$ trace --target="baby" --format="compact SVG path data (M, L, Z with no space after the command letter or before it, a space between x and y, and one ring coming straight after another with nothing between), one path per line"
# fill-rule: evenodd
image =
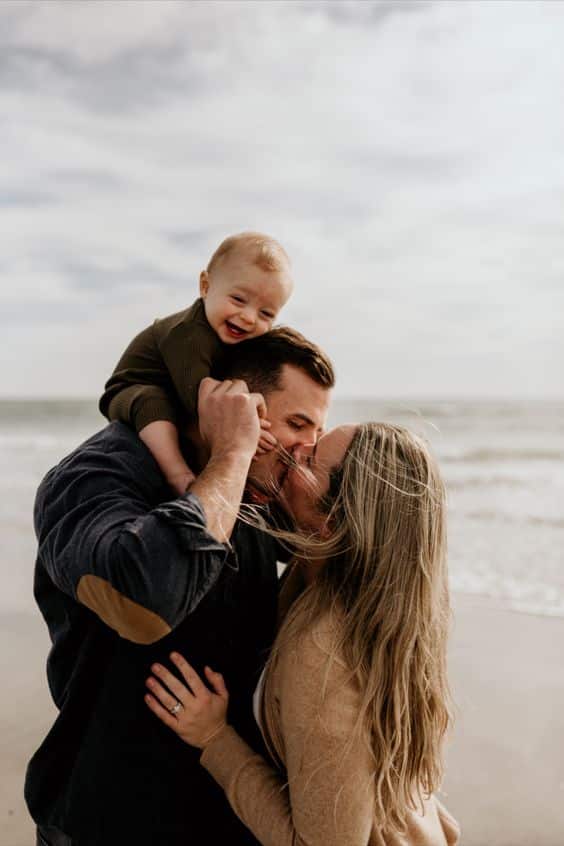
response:
M228 347L263 334L270 330L280 310L288 300L293 287L288 256L282 246L269 236L254 232L245 232L227 238L218 247L205 270L200 273L200 298L188 309L156 321L134 338L123 354L106 386L100 401L100 410L110 420L120 420L133 426L152 454L171 487L179 494L184 493L195 477L180 451L178 428L196 420L199 383L228 352ZM267 431L268 423L264 422L258 449L269 450L276 441Z

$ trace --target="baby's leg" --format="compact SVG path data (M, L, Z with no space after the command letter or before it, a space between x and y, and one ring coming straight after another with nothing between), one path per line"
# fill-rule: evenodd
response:
M175 408L166 391L158 386L131 385L123 389L110 401L107 417L111 420L120 420L136 429L141 439L151 452L166 479L176 493L183 494L188 486L194 481L195 476L186 463L179 446L178 432L174 421L177 416ZM152 419L157 412L165 419Z
M185 461L179 446L178 430L174 424L166 420L159 420L150 423L139 431L139 437L151 452L168 483L178 495L184 494L196 477Z

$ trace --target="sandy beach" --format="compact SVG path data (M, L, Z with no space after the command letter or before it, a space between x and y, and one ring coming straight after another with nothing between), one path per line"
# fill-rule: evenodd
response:
M561 846L564 841L564 672L561 665L564 645L564 619L531 616L497 608L489 600L456 594L451 645L451 680L457 704L457 725L447 756L447 774L441 798L462 824L464 846ZM48 647L46 628L39 616L22 614L6 616L0 621L2 636L1 668L7 691L1 700L2 750L0 837L1 846L34 846L34 829L21 795L25 764L50 725L54 714L44 676L44 663Z
M45 662L49 646L49 641L46 627L40 615L23 614L6 614L0 617L0 670L5 681L4 694L1 699L0 721L2 729L1 742L0 821L0 843L4 846L35 846L34 825L29 817L23 797L23 781L27 762L48 730L56 714L56 710L51 700L46 681Z
M463 846L563 846L564 835L564 619L534 616L496 608L492 601L457 594L454 598L454 621L451 643L450 677L457 706L457 722L447 757L447 774L444 785L444 801L463 826Z

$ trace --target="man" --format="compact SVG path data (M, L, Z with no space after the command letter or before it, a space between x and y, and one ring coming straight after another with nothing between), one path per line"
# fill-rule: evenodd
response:
M172 649L187 653L198 670L208 663L223 673L231 691L230 719L251 744L261 745L251 712L251 695L274 634L277 586L276 561L280 551L270 537L235 520L249 471L248 489L254 502L267 502L280 486L287 468L283 453L315 441L323 428L334 375L330 363L321 351L292 330L280 329L239 346L228 373L231 378L221 383L206 379L200 390L200 434L193 433L190 461L201 470L189 493L173 501L153 458L133 432L117 422L91 438L46 475L38 493L34 515L39 544L34 593L50 630L53 646L48 663L49 685L60 715L28 766L25 798L38 827L38 843L54 846L127 846L257 843L230 810L220 790L198 765L198 754L179 742L153 718L144 703L144 682L154 661L165 661ZM280 448L253 460L259 434L258 414L264 401Z

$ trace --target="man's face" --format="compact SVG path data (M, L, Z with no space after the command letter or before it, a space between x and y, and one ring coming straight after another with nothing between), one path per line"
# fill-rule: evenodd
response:
M322 507L322 500L329 492L331 472L341 466L358 429L356 425L347 424L336 428L324 434L316 445L300 447L293 453L296 463L289 471L284 482L280 501L287 513L292 517L295 524L302 530L316 533L322 531L327 524L327 515Z
M295 449L308 445L314 445L324 430L330 398L330 390L319 385L302 370L291 365L283 365L280 389L270 392L266 398L268 417L272 425L270 431L283 449L291 454ZM251 465L247 486L248 493L253 501L263 503L269 501L277 495L288 469L288 465L275 447L269 452L254 459Z

